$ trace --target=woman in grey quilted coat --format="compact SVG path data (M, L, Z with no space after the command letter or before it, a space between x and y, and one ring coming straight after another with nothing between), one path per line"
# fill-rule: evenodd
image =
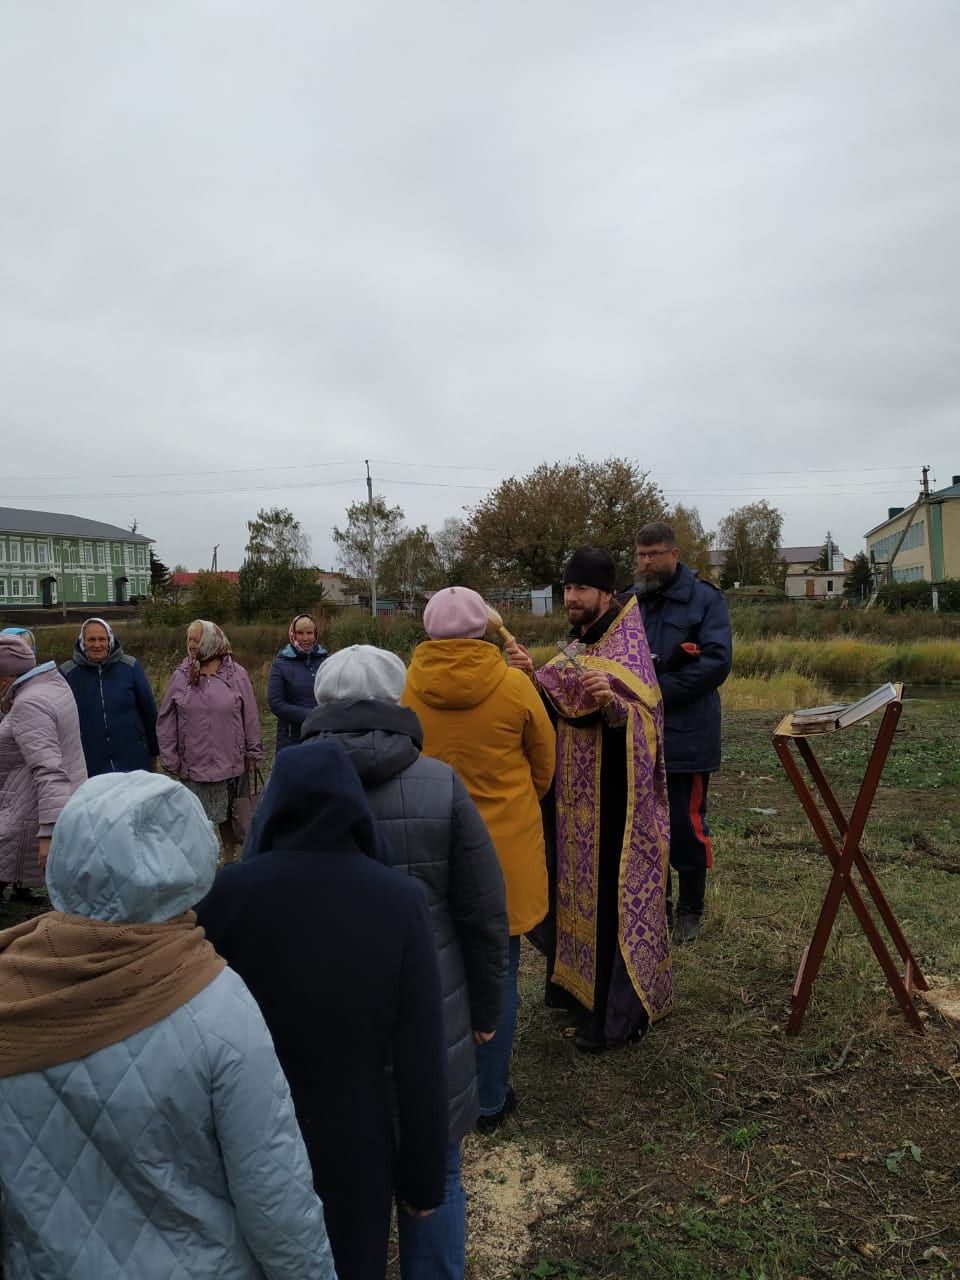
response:
M302 724L301 741L333 736L346 751L357 772L395 869L420 881L427 894L439 954L448 1060L449 1148L444 1201L431 1216L418 1218L398 1213L400 1269L403 1280L461 1280L465 1263L465 1200L460 1171L460 1142L476 1123L479 1112L474 1045L491 1039L505 1004L509 936L503 879L499 861L480 814L455 771L443 762L421 755L422 731L415 713L398 705L407 678L404 664L395 654L370 646L349 646L326 659L316 675L315 690L318 706Z
M0 913L3 909L2 893L8 883L14 883L14 895L30 900L32 886L43 885L43 866L54 825L68 799L87 776L76 704L69 687L52 661L38 666L32 647L20 635L0 634L0 837Z
M103 774L85 783L68 802L55 828L46 872L54 910L0 933L0 1271L11 1280L334 1280L334 1268L320 1203L289 1090L263 1019L245 984L214 951L190 910L215 880L218 843L199 800L179 783L147 771Z

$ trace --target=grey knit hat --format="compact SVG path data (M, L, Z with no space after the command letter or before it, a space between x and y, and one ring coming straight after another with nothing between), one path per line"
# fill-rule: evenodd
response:
M315 698L318 704L334 701L363 700L378 700L398 702L404 690L406 679L406 668L402 660L392 652L368 645L355 645L335 652L322 663L317 673L314 686Z

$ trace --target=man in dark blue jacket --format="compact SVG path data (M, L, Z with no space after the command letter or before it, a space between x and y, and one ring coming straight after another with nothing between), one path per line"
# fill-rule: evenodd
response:
M706 817L709 777L721 764L721 709L718 689L731 670L732 640L728 610L723 593L682 563L673 528L661 521L646 525L638 533L636 594L661 687L665 714L665 756L670 806L671 836L670 859L679 881L675 941L690 942L698 935L703 911L707 869L712 865L712 847Z

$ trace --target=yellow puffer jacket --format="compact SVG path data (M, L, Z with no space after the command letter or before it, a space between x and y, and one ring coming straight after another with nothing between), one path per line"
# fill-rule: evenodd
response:
M427 640L415 649L402 702L416 712L424 731L424 753L448 763L459 774L484 819L503 871L511 936L522 935L542 920L549 905L543 829L539 801L552 783L556 756L556 736L537 690L527 676L506 666L498 649L483 640Z

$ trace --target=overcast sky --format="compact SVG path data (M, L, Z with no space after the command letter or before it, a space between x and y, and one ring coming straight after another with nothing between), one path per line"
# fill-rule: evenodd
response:
M942 487L960 470L960 7L955 0L755 0L577 0L245 3L241 0L0 0L0 504L77 513L125 526L135 517L165 562L204 567L216 542L221 568L240 565L247 521L261 505L287 504L304 524L321 566L335 561L329 530L364 492L362 459L373 458L376 487L414 523L440 524L505 476L569 456L624 454L642 460L670 497L696 505L709 529L732 507L766 496L785 513L785 543L820 543L828 527L850 555L868 528L914 497L924 462Z

